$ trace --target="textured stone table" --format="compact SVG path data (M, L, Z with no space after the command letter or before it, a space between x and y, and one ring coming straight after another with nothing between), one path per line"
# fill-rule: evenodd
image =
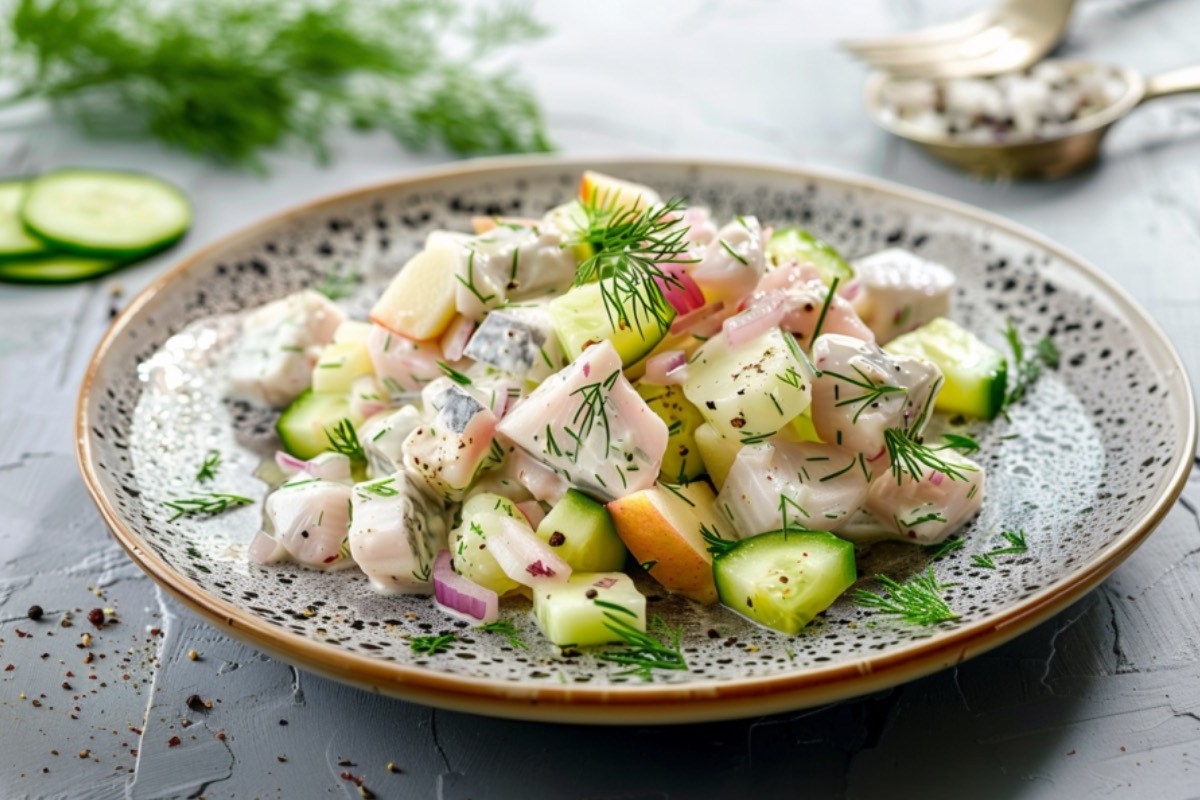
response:
M497 721L391 701L299 672L220 635L159 592L114 545L87 497L73 462L72 423L77 383L110 316L169 262L262 215L327 192L410 172L441 158L405 155L384 138L339 139L335 166L324 170L292 156L274 158L270 179L223 171L147 145L86 142L33 111L0 125L0 170L6 175L77 163L153 169L184 186L197 202L196 228L180 249L97 284L57 289L0 287L0 797L359 797L353 775L381 798L637 798L853 796L1071 797L1095 796L1173 798L1200 796L1200 486L1195 482L1151 539L1099 589L1038 630L956 669L868 698L778 718L664 729L590 729ZM1102 169L1051 185L998 185L967 179L872 129L860 105L862 70L834 51L835 38L908 28L964 10L966 3L777 1L544 3L539 11L557 33L520 54L546 105L553 136L570 153L673 153L773 159L873 174L978 204L1046 233L1097 263L1149 308L1181 349L1193 377L1200 376L1200 100L1179 99L1147 108L1113 133ZM1200 2L1097 0L1083 3L1063 52L1125 63L1149 71L1180 66L1200 57ZM120 623L97 633L91 665L76 645L93 607L116 609ZM184 704L190 694L214 702L211 710L193 711ZM47 613L36 625L24 617L35 602Z

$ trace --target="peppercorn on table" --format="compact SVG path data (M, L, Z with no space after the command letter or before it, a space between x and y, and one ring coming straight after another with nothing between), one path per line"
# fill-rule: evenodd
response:
M51 288L0 286L0 496L8 512L0 530L0 797L440 797L792 797L800 785L813 796L875 797L887 793L989 797L1193 797L1200 782L1200 625L1195 596L1200 586L1200 483L1193 479L1159 530L1101 586L1056 618L1012 642L960 666L874 696L778 717L670 728L570 727L476 717L390 700L298 671L224 636L169 598L131 562L106 531L74 466L73 413L80 378L101 332L130 297L181 256L295 200L411 172L443 161L441 154L407 155L385 136L344 135L336 140L330 168L284 153L269 159L270 177L225 170L145 143L86 140L40 111L0 126L0 158L5 176L79 164L148 170L184 188L195 205L195 226L180 248L93 283ZM993 184L964 177L872 127L861 104L863 71L834 49L835 39L887 34L962 15L977 3L868 3L842 8L819 2L649 5L540 2L535 9L553 33L522 51L521 68L535 82L555 142L567 153L677 154L769 159L867 173L973 203L1028 225L1098 264L1148 308L1179 348L1192 376L1200 376L1200 277L1200 100L1163 101L1114 130L1101 168L1057 183ZM1061 54L1157 71L1187 64L1200 49L1200 5L1127 3L1082 3Z

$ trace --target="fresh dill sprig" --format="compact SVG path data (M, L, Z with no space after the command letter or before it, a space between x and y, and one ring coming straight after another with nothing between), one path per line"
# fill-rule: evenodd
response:
M518 632L515 627L510 621L504 620L498 620L475 627L476 629L484 632L501 634L507 637L508 644L515 649L527 649L528 645L519 637Z
M886 589L886 594L878 594L859 589L851 596L858 605L874 609L883 614L897 616L912 624L929 625L956 619L960 616L950 608L942 596L942 591L952 585L938 583L931 566L926 573L917 574L901 585L886 575L877 575L876 580Z
M382 497L391 497L399 494L399 490L395 485L395 480L394 476L374 481L361 483L354 488L358 491Z
M410 647L414 653L430 655L446 651L457 639L457 635L453 633L445 633L447 634L414 636L410 638Z
M857 422L862 413L869 408L885 394L900 393L907 393L907 388L883 383L877 383L858 366L852 363L852 369L857 373L858 378L853 377L840 373L824 370L822 374L830 376L838 380L863 390L861 394L835 401L835 407L860 404L852 419L852 424Z
M820 333L822 327L840 281L840 277L836 276L833 278L821 307L819 315L810 340L810 344L815 342Z
M333 451L343 454L352 459L365 460L365 454L354 427L349 419L343 418L331 429L325 427L324 431Z
M902 483L905 473L915 481L921 481L925 468L940 472L952 480L969 480L963 472L975 472L976 468L965 464L949 462L939 456L936 451L917 441L907 431L896 428L889 428L884 431L885 444L891 465L891 469L898 483Z
M789 520L788 511L789 507L794 509L806 518L811 518L811 515L798 502L784 494L781 494L778 509L780 512L782 523L782 529L785 534L790 531L806 532L811 529L795 520Z
M1007 417L1008 409L1023 399L1032 385L1037 381L1041 374L1044 365L1056 370L1060 363L1060 355L1056 345L1049 337L1044 337L1034 344L1032 355L1026 356L1026 347L1011 317L1006 323L1004 335L1011 352L1011 366L1009 386L1001 406L1001 412Z
M954 449L966 454L980 450L980 446L974 438L967 435L948 433L943 435L943 446L937 449Z
M678 213L684 202L678 197L662 204L639 209L620 206L618 195L597 192L582 200L583 224L574 243L590 245L593 253L578 265L575 280L577 286L598 281L608 321L614 330L635 329L642 338L647 338L643 328L653 323L657 333L666 332L674 316L674 310L663 295L663 286L682 287L677 278L663 271L660 265L667 263L689 263L695 260L686 255L689 244L685 237L689 227L682 222Z
M264 171L263 151L300 145L323 162L330 160L328 135L341 128L387 131L406 147L419 150L438 145L461 155L550 150L537 102L510 69L492 68L494 52L539 37L545 29L519 4L499 4L471 11L444 0L270 0L161 3L156 0L16 0L6 5L0 25L8 32L0 64L12 87L0 101L0 106L43 100L92 134L151 136L175 148Z
M1023 554L1029 551L1024 530L1014 531L1002 531L1001 536L1009 545L1005 547L995 548L982 554L973 555L971 560L973 565L981 568L996 569L995 557L1005 555Z
M441 360L436 360L436 364L451 380L460 385L472 385L472 379L455 369L445 362Z
M222 457L220 452L214 449L208 451L201 466L195 476L195 482L200 483L206 483L214 479L222 463Z
M230 508L254 503L251 498L227 493L208 493L189 497L163 501L163 505L173 510L175 514L167 521L172 522L184 516L191 515L205 515L212 516L220 514Z
M640 630L628 621L625 616L636 618L636 614L624 606L600 600L593 600L596 605L609 610L604 611L605 626L624 642L627 649L623 651L600 653L598 659L630 667L617 675L635 675L649 681L653 679L653 669L687 671L688 665L679 647L683 627L671 628L658 614L653 618L650 627L658 636Z
M342 271L340 265L335 265L333 269L327 272L318 283L312 284L310 288L322 294L331 300L338 300L353 296L362 282L362 277L356 270L352 269L346 272Z
M739 541L726 539L720 535L719 531L713 529L702 523L699 530L700 534L707 546L707 549L713 556L725 554L737 547Z
M597 424L603 428L605 435L605 453L611 445L611 433L607 407L608 401L607 392L611 390L622 373L617 369L603 381L586 384L571 392L570 396L580 396L580 403L572 419L576 429L566 428L567 433L576 441L577 446L574 452L574 460L578 459L579 452ZM547 431L549 436L549 425Z
M937 560L950 553L962 548L965 544L965 539L948 539L939 543L924 546L923 550L929 554L930 560Z

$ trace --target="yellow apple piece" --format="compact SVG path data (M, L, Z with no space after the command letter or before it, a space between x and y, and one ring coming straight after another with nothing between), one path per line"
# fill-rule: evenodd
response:
M681 486L660 484L611 502L607 506L620 537L634 556L660 584L669 590L705 604L717 603L717 594L713 578L712 559L701 531L703 527L725 538L735 538L724 531L725 523L717 518L714 493L706 482L700 481Z
M696 428L694 435L701 459L709 476L718 489L722 488L729 472L742 446L737 440L724 437L710 424L706 423Z
M603 208L611 206L629 210L639 210L660 204L661 200L658 194L649 187L592 171L584 171L579 186L579 199L586 204L594 204Z
M540 222L536 219L517 217L474 216L471 220L472 228L476 234L482 234L493 230L502 225L526 228L536 228Z
M414 340L434 339L441 335L453 319L456 312L455 302L459 269L463 256L463 249L457 235L443 232L435 232L428 237L425 249L409 260L391 282L370 312L370 320L398 334Z
M360 340L329 344L322 351L313 369L312 387L314 392L323 393L348 393L355 379L364 375L373 375L373 367L366 344Z
M333 343L356 342L360 342L365 343L372 329L372 325L368 322L356 320L344 320L334 332Z

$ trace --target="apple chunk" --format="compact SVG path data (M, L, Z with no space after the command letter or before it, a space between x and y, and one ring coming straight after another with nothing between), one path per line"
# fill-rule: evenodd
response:
M724 530L726 524L718 519L715 510L715 497L707 482L694 482L684 486L657 485L609 503L608 507L618 534L635 557L659 583L669 590L705 604L717 603L717 594L713 578L712 559L701 531L703 527L725 538L734 538Z
M394 278L371 310L369 317L371 321L393 332L414 340L426 340L436 338L448 327L456 312L457 277L464 250L459 235L445 232L434 232L428 237L425 249L408 261Z
M601 207L611 206L628 210L640 210L661 204L660 196L650 187L591 171L584 171L579 186L579 200L585 204L592 203Z

